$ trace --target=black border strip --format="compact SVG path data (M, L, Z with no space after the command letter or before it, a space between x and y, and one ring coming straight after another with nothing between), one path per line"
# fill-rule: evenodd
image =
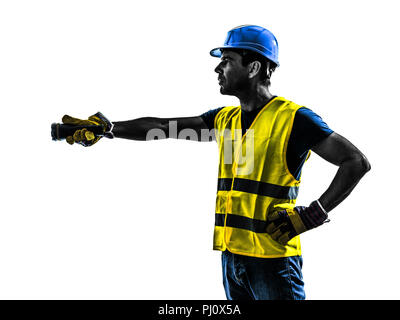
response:
M238 215L232 214L228 214L226 220L226 227L232 227L236 228L243 229L257 233L266 233L267 222L262 220L254 219ZM215 215L215 225L223 227L225 222L225 214L217 213Z
M281 186L273 184L263 182L240 178L235 178L233 184L233 190L266 196L275 198L280 199L285 199L292 200L296 199L298 195L299 187L293 187ZM218 191L227 191L231 190L232 182L233 178L218 178Z

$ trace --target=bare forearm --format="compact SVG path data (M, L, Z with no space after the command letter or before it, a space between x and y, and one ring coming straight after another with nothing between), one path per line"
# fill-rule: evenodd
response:
M198 141L209 141L213 139L212 132L210 133L206 125L200 116L193 117L167 118L145 117L127 121L121 121L113 122L114 126L113 133L116 138L121 138L146 141L150 140L170 138L191 140Z
M370 170L370 165L367 159L362 154L362 156L352 159L345 161L340 165L338 170L332 182L329 187L322 195L319 199L320 202L326 211L329 212L345 199L351 192L365 174L367 172Z
M150 130L159 130L159 138L167 138L166 125L169 119L165 119L150 117L141 118L125 121L112 122L114 123L113 133L116 138L121 138L133 140L139 140L143 141L148 140L149 136L148 135ZM161 134L164 133L164 136Z

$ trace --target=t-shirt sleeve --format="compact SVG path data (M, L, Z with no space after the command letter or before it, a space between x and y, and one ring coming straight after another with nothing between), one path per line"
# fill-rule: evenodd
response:
M206 112L200 115L200 116L203 120L207 126L209 130L210 130L214 129L214 121L217 114L223 107L221 107L219 108L213 109Z
M289 170L296 179L300 179L302 167L307 157L309 150L326 138L333 132L323 120L321 117L308 108L303 107L298 109L295 115L292 131L289 139L286 158L288 167Z
M289 142L294 150L297 156L301 156L308 152L312 148L331 134L333 131L322 119L322 118L311 110L307 108L303 107L303 108L298 109L295 115L292 132Z

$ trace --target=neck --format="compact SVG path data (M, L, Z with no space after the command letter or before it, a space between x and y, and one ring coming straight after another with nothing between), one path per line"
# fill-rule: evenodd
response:
M253 90L245 90L248 91L244 94L238 97L240 101L241 107L241 109L248 112L251 111L258 109L266 105L268 102L273 96L269 91L268 87L263 85L257 84Z

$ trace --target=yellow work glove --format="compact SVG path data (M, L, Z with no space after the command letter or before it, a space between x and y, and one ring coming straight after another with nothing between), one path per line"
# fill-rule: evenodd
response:
M297 206L292 209L288 209L281 211L272 212L267 218L267 227L266 231L270 235L272 239L284 245L292 238L304 232L319 226L328 221L328 216L326 212L319 203L318 201L313 201L309 207Z
M101 139L104 136L108 138L114 138L111 130L113 126L111 122L103 115L99 112L89 117L87 120L75 118L68 115L64 115L62 119L63 124L73 125L80 126L98 126L102 128L102 135L96 135L91 131L86 128L80 129L75 131L73 135L66 137L67 143L71 144L77 143L86 147L91 146Z

